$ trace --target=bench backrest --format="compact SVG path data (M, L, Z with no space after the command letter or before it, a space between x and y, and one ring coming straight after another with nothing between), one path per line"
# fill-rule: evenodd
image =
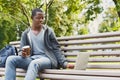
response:
M74 64L75 63L77 54L85 53L89 53L90 54L89 61L87 68L88 69L120 69L120 32L110 32L108 33L91 34L87 35L71 36L61 37L57 37L57 39L60 45L61 45L61 49L63 52L65 56L68 60L70 62ZM12 42L9 43L15 46L19 49L20 45L20 41L14 41Z

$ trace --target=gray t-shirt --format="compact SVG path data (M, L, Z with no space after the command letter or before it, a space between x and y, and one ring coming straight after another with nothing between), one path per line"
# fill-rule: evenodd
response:
M32 44L32 46L33 54L32 52L33 56L37 55L35 56L40 55L45 55L45 51L44 38L44 29L41 29L41 30L38 35L35 35L32 31L31 29L30 32L30 36Z

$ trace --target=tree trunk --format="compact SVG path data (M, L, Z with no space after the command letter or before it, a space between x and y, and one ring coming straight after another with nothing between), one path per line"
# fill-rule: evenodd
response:
M119 18L120 16L120 10L119 12L118 7L120 5L117 4L117 0L113 0L113 1L115 4L117 11Z

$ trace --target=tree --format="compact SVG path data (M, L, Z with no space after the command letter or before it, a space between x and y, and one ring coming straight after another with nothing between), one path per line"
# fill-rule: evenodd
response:
M0 0L0 15L1 13L0 18L1 18L0 21L1 25L0 26L1 36L0 34L1 44L0 49L3 45L4 46L9 43L9 41L17 40L21 39L19 38L21 35L22 31L26 28L30 26L31 22L31 10L34 8L39 8L43 6L44 2L42 3L43 0L30 0L32 1L26 0L11 0L13 1L9 0Z
M120 16L120 0L113 0L116 6L116 10L118 14L119 18Z
M100 24L99 31L99 32L103 33L104 32L109 32L116 31L120 30L120 25L117 24L120 24L120 19L118 17L117 12L114 7L110 7L108 10L108 11L105 12L104 21Z
M6 34L6 38L1 38L2 40L6 40L7 43L12 40L19 40L18 36L19 37L20 37L23 30L31 25L31 10L34 8L42 8L45 12L45 24L47 24L55 30L56 36L65 36L74 35L74 32L76 29L81 29L82 27L80 26L81 24L85 26L87 26L88 23L89 25L89 21L94 20L97 15L98 14L102 12L102 8L99 4L101 3L100 0L11 0L0 0L0 14L6 15L5 16L5 17L0 20L1 24L0 28L1 27L4 28L8 28L8 29L4 29L9 31L3 31L2 35L4 33ZM9 38L13 32L15 36L10 38ZM6 20L8 21L5 23L9 23L9 25L3 23L3 22L7 21ZM79 16L81 12L82 14L82 16L80 18ZM77 26L78 24L81 28L77 28L78 26ZM9 26L9 28L8 27L5 26ZM81 31L80 34L82 34ZM2 26L4 25L5 27ZM87 29L82 29L85 30ZM80 30L76 30L78 31ZM11 34L9 34L10 32ZM1 18L1 15L0 16Z
M15 27L13 27L14 23L11 22L12 20L12 18L10 22L10 20L11 19L7 19L7 16L2 15L0 18L0 35L1 33L0 38L0 44L1 42L0 47L1 48L7 44L8 44L8 42L12 40L16 40L16 37L15 39L16 35ZM14 22L15 21L13 21L13 22Z

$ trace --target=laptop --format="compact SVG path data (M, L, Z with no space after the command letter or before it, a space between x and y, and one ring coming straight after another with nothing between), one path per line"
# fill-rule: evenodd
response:
M81 53L77 54L77 59L76 60L74 69L77 70L85 70L87 67L88 62L89 58L89 54L87 53Z

